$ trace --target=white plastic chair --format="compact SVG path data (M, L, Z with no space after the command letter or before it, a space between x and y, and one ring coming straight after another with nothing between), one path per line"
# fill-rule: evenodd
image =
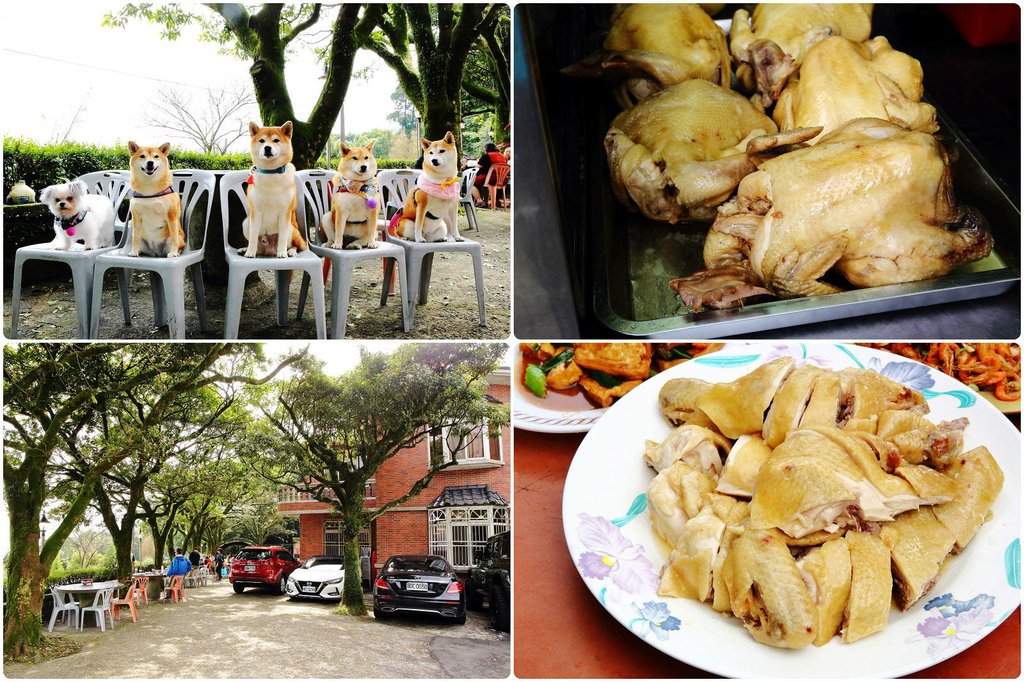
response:
M202 585L206 587L209 575L209 570L205 566L201 566L197 571L196 576L196 586Z
M115 210L115 244L100 249L67 251L53 249L48 242L21 247L16 251L13 276L10 338L18 338L23 264L30 260L41 260L67 263L71 270L78 322L78 337L82 339L90 338L90 293L93 279L94 265L99 256L118 247L117 230L121 229L120 243L124 240L124 226L116 216L117 212L130 189L130 174L126 171L112 170L89 173L75 178L86 183L90 194L101 194L110 199ZM127 295L128 281L127 276L119 276L118 282L122 295Z
M54 586L51 586L51 593L53 601L53 608L48 628L48 632L52 632L56 621L59 615L63 614L65 624L68 624L68 616L73 616L73 623L72 627L78 627L80 615L80 608L78 604L71 595L66 597Z
M331 326L328 338L339 339L345 338L352 276L355 265L360 261L385 259L389 263L399 262L400 285L404 331L410 331L412 323L406 276L405 251L394 242L378 241L375 249L336 249L320 244L320 223L322 216L329 212L328 185L335 172L319 169L298 171L296 180L298 196L297 217L299 226L314 253L328 260L332 267L331 312ZM308 273L304 273L298 303L298 317L302 318L311 277ZM387 301L386 284L382 288L381 307L385 306Z
M482 248L479 242L467 239L461 242L417 242L401 238L393 238L392 242L398 244L405 250L407 267L407 280L409 284L409 297L412 302L411 323L414 323L416 303L423 304L427 302L434 254L438 252L467 252L472 257L479 314L479 326L486 326L485 300L483 276ZM391 197L400 198L399 211L409 191L414 187L416 177L421 171L381 171L378 175L378 183L388 194L387 206L390 210L393 204ZM389 261L385 270L383 295L387 295L390 290L393 262ZM453 209L446 219L458 221L457 209ZM386 231L390 217L390 213L382 222Z
M186 249L175 258L143 256L129 257L132 225L130 219L120 248L97 257L93 279L91 311L91 338L98 338L102 301L103 278L108 269L115 268L130 275L133 270L149 270L156 327L167 324L170 338L181 340L185 338L185 270L189 271L193 286L201 331L208 331L208 319L205 301L205 293L201 267L205 252L205 243L217 178L212 172L203 170L174 170L172 185L182 199L181 223L186 232ZM188 233L194 212L203 207L202 229L196 248L192 248L193 239ZM131 324L130 307L127 289L121 289L121 298L125 324Z
M383 170L378 172L377 176L378 184L386 198L383 215L386 230L386 221L390 219L393 214L402 210L408 193L415 187L416 180L423 171L415 169L399 169L397 170Z
M468 224L473 229L479 234L480 232L479 224L475 212L475 204L472 197L472 191L479 169L480 168L475 167L465 169L462 173L462 177L460 185L460 198L459 202L464 208Z
M114 627L114 618L110 602L115 588L107 588L97 592L92 606L82 608L79 629L82 630L84 626L85 615L88 613L94 613L98 624L102 632L105 632L105 618L109 616L112 630Z
M248 203L246 199L246 188L250 171L230 171L220 178L220 200L225 257L228 265L228 285L225 308L224 339L237 339L245 279L250 273L262 270L271 270L275 272L278 321L279 326L287 326L290 273L294 270L302 271L310 276L313 288L313 299L317 338L322 339L326 338L324 287L320 274L322 263L319 257L309 249L287 258L267 257L248 258L238 253L238 247L231 245L229 239L229 216L232 196L241 206L243 211L248 215Z

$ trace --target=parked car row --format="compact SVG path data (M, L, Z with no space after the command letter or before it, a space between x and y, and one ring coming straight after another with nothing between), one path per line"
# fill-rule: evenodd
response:
M470 571L465 584L446 558L434 555L398 555L389 557L372 583L373 609L376 619L384 620L400 612L437 614L462 625L466 620L466 609L481 610L486 600L490 611L491 627L509 632L511 587L510 560L511 542L509 532L492 537L474 559L477 563ZM336 556L312 556L301 563L283 546L249 546L239 551L231 562L229 581L237 594L249 587L269 588L292 599L300 598L337 601L342 598L344 578L344 558ZM368 553L360 562L364 576L370 576L371 559Z

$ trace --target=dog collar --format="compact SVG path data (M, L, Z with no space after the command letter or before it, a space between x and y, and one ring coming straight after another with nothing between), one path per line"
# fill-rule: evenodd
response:
M67 218L61 218L59 217L56 219L60 226L66 233L69 236L74 236L76 232L76 226L82 223L85 219L88 209L87 209Z
M137 199L140 198L155 198L163 196L174 193L173 187L169 186L158 193L154 194L145 195L133 190L132 197Z
M437 198L448 200L458 199L459 195L460 178L457 176L437 182L433 181L424 172L418 176L416 183L417 188Z
M340 193L352 193L365 199L367 207L373 209L377 207L378 203L374 196L377 190L375 180L370 182L364 183L357 180L348 180L339 176L342 182L336 190Z
M287 169L287 164L275 169L267 169L259 168L255 166L251 167L253 172L257 172L261 174L283 174Z

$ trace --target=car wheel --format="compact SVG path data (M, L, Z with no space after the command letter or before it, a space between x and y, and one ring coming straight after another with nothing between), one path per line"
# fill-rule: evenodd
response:
M287 578L282 574L277 584L277 592L282 595L286 593L286 584Z
M467 616L465 611L463 611L456 617L455 622L456 624L463 625L466 623Z
M466 599L466 608L473 611L479 611L483 609L483 597L475 583L467 580L465 589Z
M389 619L390 615L385 613L378 608L374 607L373 611L375 619L380 620L384 620Z
M240 584L234 583L232 586L235 593L240 594L245 590L244 586Z
M492 588L490 599L490 615L491 627L502 632L510 632L510 614L508 597L503 589L499 585Z

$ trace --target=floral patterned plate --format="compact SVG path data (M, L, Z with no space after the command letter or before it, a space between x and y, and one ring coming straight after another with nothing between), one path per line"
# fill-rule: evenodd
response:
M920 364L864 347L822 344L735 345L677 366L649 380L620 400L589 432L577 452L567 476L563 500L563 523L568 548L583 580L604 608L637 638L686 663L717 674L735 677L895 677L929 667L961 652L988 634L1020 605L1020 433L986 400L954 379ZM757 644L736 618L723 616L700 602L657 595L659 572L671 549L652 534L646 511L645 491L655 473L642 460L645 438L660 441L672 430L659 411L658 392L664 383L674 377L697 377L712 382L730 381L775 358L790 355L799 363L831 368L858 367L872 369L922 392L928 401L931 421L969 417L965 449L986 444L1004 471L1005 483L988 520L962 554L946 564L935 587L907 612L891 611L888 628L851 645L836 638L822 648L785 650Z

